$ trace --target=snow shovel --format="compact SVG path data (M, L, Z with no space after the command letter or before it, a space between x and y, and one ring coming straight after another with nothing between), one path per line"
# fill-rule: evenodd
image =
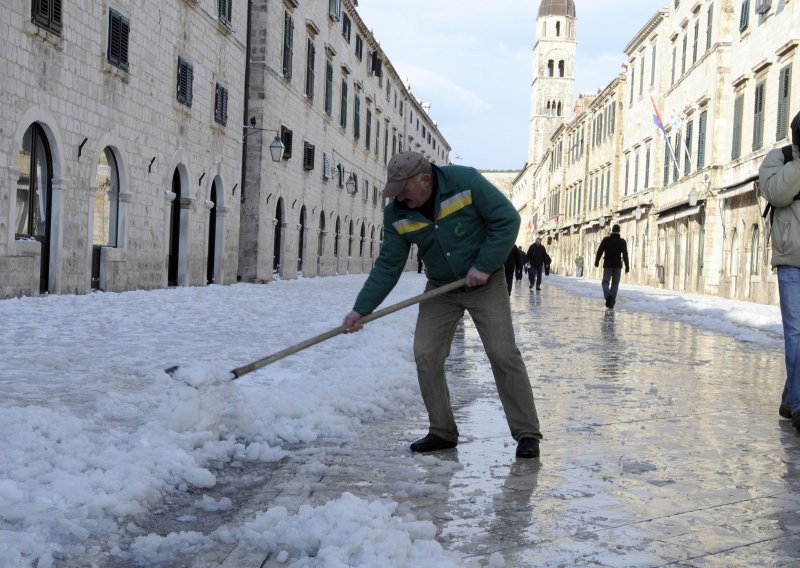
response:
M345 332L344 326L342 325L273 354L232 370L232 381L242 376L288 356ZM462 278L451 283L433 289L364 316L357 321L364 324L426 300L457 289L465 285L466 279ZM171 366L164 371L173 377L180 366Z

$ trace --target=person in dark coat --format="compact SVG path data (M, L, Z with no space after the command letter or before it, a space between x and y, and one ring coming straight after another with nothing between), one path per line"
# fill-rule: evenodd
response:
M516 249L518 259L518 263L515 276L517 281L522 281L523 273L523 269L526 262L526 256L524 251L523 251L521 246L517 246Z
M597 251L594 265L598 268L601 257L604 257L602 286L607 308L613 308L615 304L618 288L621 277L621 272L624 262L625 273L629 273L629 260L626 241L620 235L620 226L616 223L612 228L612 233L601 241Z
M541 238L537 238L533 244L528 249L526 256L529 266L528 274L530 283L529 288L533 288L535 283L536 290L541 290L542 271L545 264L550 264L550 258L546 251L546 248L541 243Z
M512 247L504 263L505 276L509 297L512 291L514 278L517 273L521 274L522 266L522 261L517 247Z

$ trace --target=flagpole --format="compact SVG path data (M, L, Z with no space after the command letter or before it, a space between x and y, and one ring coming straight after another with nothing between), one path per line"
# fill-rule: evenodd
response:
M669 149L672 160L675 168L680 177L680 169L676 159L674 149L671 143L670 138L665 129L663 125L663 122L652 95L650 96L651 100L655 113L654 117L654 121L661 131L665 139L667 145Z

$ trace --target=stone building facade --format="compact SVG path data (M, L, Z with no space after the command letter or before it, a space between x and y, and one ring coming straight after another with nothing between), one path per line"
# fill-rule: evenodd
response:
M85 293L94 288L113 291L236 281L238 254L241 127L245 58L247 0L168 0L153 4L122 0L87 3L12 0L3 4L0 57L4 71L0 109L4 124L0 138L0 297L54 293Z
M240 239L239 279L260 282L303 275L327 275L368 272L378 254L382 238L384 201L380 193L385 182L386 164L397 151L416 150L436 164L447 164L450 148L428 113L430 106L416 99L403 82L350 0L303 2L295 0L257 0L253 1L252 40L247 107L248 123L268 130L247 132L245 139L245 178ZM278 163L271 159L268 148L277 135L289 150ZM413 251L408 264L417 267Z
M576 250L583 251L587 276L600 277L600 272L591 266L597 241L589 230L576 231L577 222L596 223L604 235L611 224L619 223L629 246L632 269L627 281L767 303L777 302L776 277L770 269L768 230L760 214L765 203L758 193L757 173L761 160L771 148L788 144L788 123L800 107L792 93L800 93L797 54L800 37L800 2L794 0L766 1L671 1L644 25L625 47L627 59L621 73L587 105L578 105L576 116L551 136L548 152L538 164L548 162L558 165L544 176L539 165L526 164L525 171L538 172L543 181L524 181L524 171L517 178L513 192L518 209L544 212L520 239L529 240L532 235L547 236L557 270L571 274ZM577 168L570 160L572 146L564 143L564 134L584 128L587 113L591 115L586 131L591 143ZM603 97L614 102L616 131L613 145L593 143L607 134L609 122L598 117ZM611 179L604 189L612 193L597 210L593 190L604 167ZM590 189L571 201L574 186ZM565 226L564 219L573 219L572 228Z

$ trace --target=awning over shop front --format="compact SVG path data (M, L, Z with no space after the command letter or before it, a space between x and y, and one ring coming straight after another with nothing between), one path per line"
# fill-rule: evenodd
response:
M583 225L583 229L586 230L590 230L599 225L599 221L598 220L594 220L588 222Z
M743 183L719 190L718 198L727 199L732 197L749 193L753 193L754 197L758 198L757 189L757 180L753 179L746 181Z
M660 213L656 223L660 225L679 219L690 216L694 215L700 212L701 207L698 206L681 209L678 209L672 212L662 216Z

